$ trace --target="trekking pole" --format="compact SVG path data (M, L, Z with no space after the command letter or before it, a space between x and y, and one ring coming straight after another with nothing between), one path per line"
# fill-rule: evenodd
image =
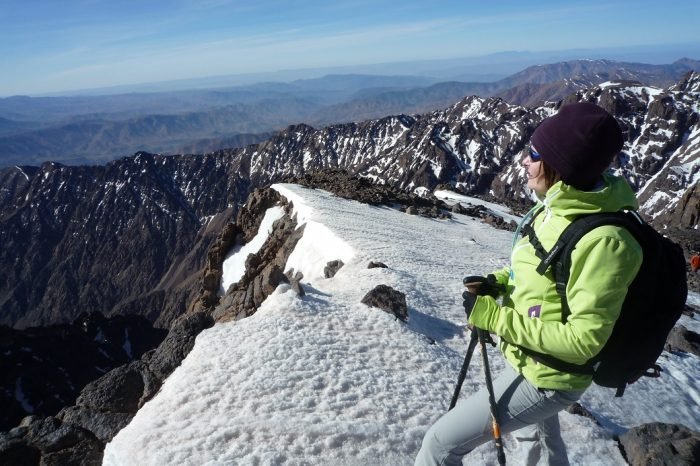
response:
M491 374L486 347L487 341L492 341L487 332L481 329L475 329L478 334L478 338L481 348L482 358L487 390L488 391L490 408L492 420L492 431L497 450L497 456L499 465L505 465L506 461L500 429L500 423L495 398Z
M478 342L478 336L476 330L472 328L471 336L467 351L458 379L448 411L455 407L464 381L467 373L474 350Z

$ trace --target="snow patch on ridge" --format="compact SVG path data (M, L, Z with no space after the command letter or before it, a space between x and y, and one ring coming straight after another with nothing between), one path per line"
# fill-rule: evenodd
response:
M303 235L288 259L284 271L292 269L303 274L305 281L314 282L324 278L323 270L328 262L339 259L347 264L354 256L356 251L326 226L313 219L314 212L299 195L283 184L276 184L271 186L293 204L298 226L305 225Z
M233 284L238 282L243 276L245 272L245 263L248 255L257 253L266 241L272 229L273 223L284 215L284 208L276 206L267 210L255 237L245 245L237 245L228 253L226 258L223 263L223 273L221 282L220 295L225 294L229 287Z

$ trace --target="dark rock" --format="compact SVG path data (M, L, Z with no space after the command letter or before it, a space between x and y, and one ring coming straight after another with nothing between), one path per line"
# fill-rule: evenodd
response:
M260 266L262 262L262 261L259 255L255 253L250 253L247 257L245 261L245 269L248 270L253 270Z
M690 466L700 464L700 433L681 425L658 423L650 423L632 428L622 435L619 440L624 453L629 463L634 466L659 465L686 465Z
M112 440L117 433L128 425L136 413L114 412L104 412L86 407L78 406L72 406L62 410L57 417L67 424L78 426L92 433L98 440L104 444Z
M686 304L682 312L682 314L690 318L694 318L694 317L696 310L691 306L686 303Z
M335 260L328 262L324 270L324 278L330 278L334 277L339 270L343 267L344 263L340 260Z
M204 276L202 281L202 285L203 289L211 291L218 292L219 288L221 282L222 272L218 270L213 270L206 272Z
M491 215L486 215L484 218L484 222L490 225L495 228L504 230L509 231L515 231L517 227L516 223L512 221L507 221L503 218L499 216Z
M672 330L669 335L666 342L666 350L671 351L681 351L693 354L700 357L700 335L688 329L682 325L676 325Z
M271 188L260 189L256 189L247 197L244 207L242 207L235 223L243 234L243 244L250 242L257 234L265 212L270 208L282 201L282 199L278 192Z
M8 432L0 434L0 464L9 465L99 465L102 461L104 446L92 433L76 425L63 422L58 418L49 417L41 419L35 419L27 425L15 428Z
M467 211L466 210L461 204L462 203L456 203L456 204L452 206L451 211L456 214L466 214Z
M385 264L381 262L377 262L371 261L370 262L368 266L368 269L377 268L387 268L389 267Z
M264 269L262 275L262 286L263 300L273 292L282 283L289 283L288 279L278 264L274 263Z
M293 290L297 295L301 297L305 296L305 292L303 287L299 281L294 281L290 283Z
M584 417L593 420L596 424L600 425L600 424L593 414L587 409L577 402L576 402L565 409L568 413Z
M285 274L292 288L298 296L305 296L305 292L300 282L303 278L303 273L299 272L294 273L294 269L291 269L285 273Z
M296 244L303 234L304 230L303 226L298 228L295 220L291 217L293 206L279 199L275 191L275 199L284 206L285 214L273 224L271 233L260 249L256 254L247 256L245 275L236 283L231 285L227 293L218 300L214 308L208 311L216 321L236 320L254 314L265 299L282 283L290 283L297 293L303 296L304 291L297 279L296 283L281 271L286 263ZM247 215L252 216L254 211L250 210L242 210L238 220ZM202 297L207 296L202 292L199 303L193 307L202 309ZM256 195L262 200L270 197L259 191ZM249 219L245 222L251 225L255 223L253 219ZM262 218L265 210L260 210L257 214Z
M134 413L159 389L160 383L149 371L145 363L141 361L134 362L114 369L95 381L88 384L82 391L76 401L76 405L99 411L122 413Z
M32 466L39 465L42 457L40 450L23 442L21 439L6 439L6 434L0 433L0 464L8 466Z
M405 295L401 292L394 289L386 285L378 285L363 297L361 302L371 307L376 307L394 315L403 321L408 321L408 310Z
M174 322L167 336L152 355L148 364L149 371L155 375L157 379L163 380L169 376L175 368L179 366L181 362L191 350L194 345L196 336L203 330L214 325L214 320L208 313L202 312L197 313L183 316Z

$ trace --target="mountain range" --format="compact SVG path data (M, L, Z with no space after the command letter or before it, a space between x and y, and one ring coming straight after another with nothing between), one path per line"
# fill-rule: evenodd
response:
M567 102L585 100L598 103L616 116L625 133L626 145L612 168L627 178L638 193L644 215L682 243L688 252L700 249L696 233L700 211L700 162L699 73L690 73L667 89L625 82L610 82L582 90L556 103L531 108L510 104L499 98L466 97L443 110L413 115L401 114L362 122L332 125L319 129L304 124L292 125L257 144L200 155L155 155L143 152L99 166L66 166L48 161L39 167L16 166L0 170L0 319L0 323L18 328L71 322L82 313L100 311L109 316L130 313L146 316L159 327L166 327L186 310L193 297L197 272L204 266L207 251L220 229L236 215L248 195L254 188L327 168L337 168L401 190L427 193L445 184L464 193L486 196L501 202L523 206L530 202L520 161L532 131L542 119Z
M225 148L240 147L265 140L270 133L300 122L319 127L338 123L357 122L399 113L408 114L422 113L447 107L467 95L496 96L516 105L537 106L546 101L557 101L576 91L610 80L629 80L664 88L677 81L689 70L700 70L700 61L682 59L667 65L655 65L598 60L579 60L532 67L494 82L438 82L433 78L417 76L330 75L322 78L297 80L289 83L266 82L252 85L204 90L140 93L117 95L58 97L13 97L0 99L0 166L36 164L49 160L68 164L101 163L138 151L157 153L186 153L193 149L212 151Z

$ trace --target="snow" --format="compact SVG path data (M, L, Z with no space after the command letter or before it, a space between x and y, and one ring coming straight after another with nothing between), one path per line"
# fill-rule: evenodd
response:
M21 405L24 411L28 413L34 413L34 407L25 396L22 384L22 379L18 377L16 380L15 389L15 398Z
M223 263L222 285L220 290L220 294L224 294L230 285L238 282L243 276L245 272L245 262L248 256L258 252L266 240L272 228L273 223L284 215L284 211L280 206L276 206L267 210L256 235L253 239L244 245L235 247L228 254Z
M134 357L132 351L132 347L129 335L128 330L126 327L124 330L124 343L122 347L125 353L130 360L134 359Z
M27 181L30 181L30 179L28 175L24 171L21 167L17 166L13 167L15 168L25 177Z
M473 218L457 215L446 221L407 215L393 209L366 205L292 185L274 185L279 192L293 202L299 223L307 226L286 266L304 272L305 297L299 297L286 285L280 285L253 316L234 322L220 323L198 335L191 353L165 382L160 391L105 448L105 465L255 465L411 465L426 429L447 409L468 342L461 302L461 276L487 273L507 263L512 233L494 229ZM661 363L665 371L660 379L641 381L629 388L623 399L615 399L613 391L595 387L586 392L581 404L593 411L603 427L586 418L564 413L560 414L562 431L572 465L625 465L612 434L647 421L679 422L700 430L699 359L693 356L664 353ZM406 293L410 316L408 324L359 302L365 293L382 283ZM483 385L480 358L474 358L462 391L463 399ZM491 441L468 454L468 464L497 464ZM508 464L524 464L524 459L513 436L504 436ZM327 260L342 259L345 264L330 280L321 275ZM496 349L488 349L493 373L498 374L506 363ZM383 261L389 268L367 269L368 261Z

